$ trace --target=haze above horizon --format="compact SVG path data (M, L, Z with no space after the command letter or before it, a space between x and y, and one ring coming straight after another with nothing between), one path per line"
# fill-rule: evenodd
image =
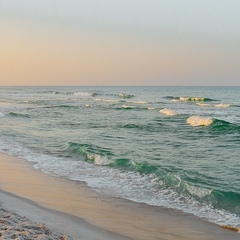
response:
M120 86L156 86L240 86L240 80L240 1L234 0L230 1L206 0L199 1L185 0L120 0L92 0L88 1L78 0L37 0L0 0L0 86L26 86L59 85Z

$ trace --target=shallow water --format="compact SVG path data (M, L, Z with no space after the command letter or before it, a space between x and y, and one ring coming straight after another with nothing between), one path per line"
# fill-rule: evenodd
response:
M189 212L219 224L235 226L240 226L240 152L239 148L240 138L240 87L8 87L1 87L0 92L0 150L11 155L22 157L30 161L36 162L36 167L47 173L76 180L86 181L88 185L98 191L108 194L154 205L174 208Z

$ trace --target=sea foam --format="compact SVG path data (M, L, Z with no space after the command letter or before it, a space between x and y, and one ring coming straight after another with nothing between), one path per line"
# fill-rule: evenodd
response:
M136 107L134 106L126 105L122 105L122 108L127 109L131 109Z
M85 107L87 108L91 108L93 106L89 104L86 104Z
M99 154L95 154L94 157L94 164L97 165L104 166L109 165L112 161L107 158L108 157L97 155Z
M220 108L226 108L231 106L231 104L227 104L219 103L221 104L216 104L215 107Z
M90 97L93 95L91 93L83 92L76 92L72 95L76 96L85 97Z
M163 114L169 116L173 116L178 115L180 114L176 111L170 109L164 108L165 109L161 109L159 112Z
M175 102L202 102L211 101L215 101L214 99L201 97L176 97L178 98L174 98L170 101Z
M134 95L122 93L121 93L117 95L120 97L118 98L128 99L134 97Z
M190 117L186 120L186 124L187 123L192 126L208 126L212 124L213 123L213 119L208 117L190 116L192 117Z
M206 107L210 106L210 104L202 103L197 102L196 105L204 107Z
M140 101L142 100L136 101L131 101L127 100L129 101L125 101L129 103L140 104L147 104L149 102L145 101Z

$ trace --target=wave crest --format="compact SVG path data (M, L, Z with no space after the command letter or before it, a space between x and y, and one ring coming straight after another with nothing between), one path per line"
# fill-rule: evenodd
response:
M27 114L12 112L10 112L9 115L13 117L20 117L29 118L31 117ZM0 116L1 116L1 115L0 114Z
M137 107L134 106L126 105L122 105L122 108L127 109L132 109Z
M168 99L173 99L170 101L177 102L206 102L215 101L217 100L209 98L201 97L174 97L172 98L168 97Z
M91 97L92 95L92 93L82 92L76 92L72 95L82 97Z
M215 107L220 108L226 108L231 106L231 104L227 104L219 103L221 104L216 104Z
M120 96L118 97L125 99L129 99L133 97L134 97L134 95L122 93L121 93L117 95Z
M165 109L161 109L159 112L163 114L169 116L173 116L178 115L180 114L176 111L170 109L164 108Z
M211 125L214 121L212 118L206 117L194 116L189 117L186 121L186 123L187 123L192 126L207 126Z

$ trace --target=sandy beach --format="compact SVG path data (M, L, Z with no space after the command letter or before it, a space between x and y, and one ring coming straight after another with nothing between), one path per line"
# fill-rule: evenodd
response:
M1 239L4 239L4 235L17 239L35 239L34 236L38 239L114 239L164 239L168 240L179 239L197 239L201 240L214 239L222 240L231 239L239 239L239 233L221 228L221 227L198 218L192 215L169 209L158 207L149 206L145 204L137 203L122 199L114 198L97 193L89 188L85 183L62 179L44 174L34 168L33 164L21 159L2 154L0 156L0 177L1 231ZM37 229L35 233L31 232L33 229Z

